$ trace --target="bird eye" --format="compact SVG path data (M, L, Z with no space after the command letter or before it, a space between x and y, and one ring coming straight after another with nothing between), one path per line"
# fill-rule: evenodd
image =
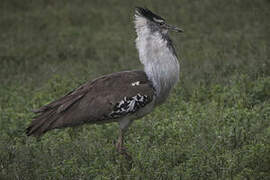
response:
M164 20L160 19L158 19L154 17L153 20L155 22L159 24L160 25L164 25L165 24Z
M158 23L161 25L162 25L166 24L163 22Z

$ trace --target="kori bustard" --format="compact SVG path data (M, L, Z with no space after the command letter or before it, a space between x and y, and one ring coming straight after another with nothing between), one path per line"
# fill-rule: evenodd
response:
M153 111L154 108L163 103L167 98L171 90L177 82L179 78L179 65L177 56L171 40L168 35L168 31L182 32L181 29L167 24L164 19L145 8L137 7L135 10L135 18L134 22L137 35L136 41L136 45L139 55L140 62L144 65L144 70L138 70L118 72L100 77L84 84L60 98L34 111L37 115L29 126L26 131L27 135L40 136L46 132L53 129L76 126L86 124L117 122L119 123L120 131L119 137L116 145L118 152L123 153L125 152L123 141L124 134L133 120L138 119Z

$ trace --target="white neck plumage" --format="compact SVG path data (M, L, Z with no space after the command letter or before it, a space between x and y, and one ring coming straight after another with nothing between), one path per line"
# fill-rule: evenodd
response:
M170 40L165 36L158 31L153 32L150 28L148 28L146 20L143 18L135 18L135 26L137 34L136 45L139 53L139 57L141 62L144 66L144 70L150 80L151 80L156 91L156 105L163 103L166 99L171 89L175 85L179 78L179 65L178 60L173 48Z

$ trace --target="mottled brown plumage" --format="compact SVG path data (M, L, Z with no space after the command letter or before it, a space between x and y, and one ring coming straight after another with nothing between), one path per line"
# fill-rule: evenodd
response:
M147 9L138 7L135 10L135 27L137 35L136 41L136 45L139 55L139 59L144 67L144 71L126 71L104 76L89 82L83 85L59 99L35 111L37 115L27 129L27 135L39 136L52 129L76 126L87 123L95 123L118 122L120 128L119 137L116 145L118 152L124 155L128 160L132 160L131 156L125 151L124 145L124 134L133 120L138 119L152 111L156 106L165 102L171 90L175 85L179 78L180 67L176 53L171 40L168 35L168 31L184 32L182 30L166 23L164 19Z
M34 111L34 112L38 114L27 129L27 135L39 136L52 129L76 126L86 123L101 123L117 121L121 116L116 118L110 116L117 104L126 97L128 98L136 96L138 94L145 95L150 98L149 104L154 96L154 90L144 71L125 71L106 75L86 83L57 100ZM140 81L138 85L131 84L132 83Z

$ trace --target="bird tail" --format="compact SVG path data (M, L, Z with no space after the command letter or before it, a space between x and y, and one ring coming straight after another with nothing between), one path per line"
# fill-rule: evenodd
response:
M47 132L48 131L55 128L54 125L54 124L57 120L59 118L59 114L56 109L47 109L42 112L38 111L35 112L37 113L41 113L35 117L29 126L26 130L27 137L28 136L32 136L30 135L36 136L40 136Z
M78 88L78 93L73 95L73 91L72 91L66 95L59 99L53 102L38 109L33 111L34 113L38 114L37 116L33 118L33 120L29 126L26 130L26 134L29 136L33 135L34 136L40 136L52 129L64 127L68 126L68 123L59 122L59 120L64 113L79 100L84 96L87 91L84 91L80 92L79 90L84 89L82 88Z

